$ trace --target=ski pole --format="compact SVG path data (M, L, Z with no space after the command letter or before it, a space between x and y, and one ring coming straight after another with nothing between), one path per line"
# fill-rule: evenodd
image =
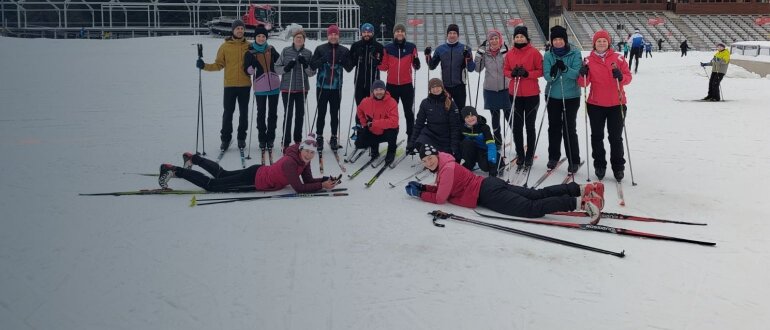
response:
M479 90L480 88L480 78L481 74L479 70L479 74L477 78L477 82L476 97L474 105L474 108L478 109ZM484 56L483 53L480 59L480 66L483 66L484 60Z
M587 91L588 77L587 75L583 77L587 85L583 87L584 105L584 112L585 130L586 152L586 161L587 165L586 168L587 174L587 178L586 182L590 182L590 173L591 163L589 159L590 146L589 141L589 135L588 114L588 93ZM585 60L583 65L587 65L589 61Z
M345 151L343 157L347 157L350 144L350 132L352 129L352 125L353 113L356 112L355 109L356 102L355 101L355 90L354 93L354 99L352 103L351 104L351 109L349 117L349 125L348 136ZM358 64L354 72L354 90L358 88L358 66L359 68ZM359 63L360 65L360 60Z
M564 97L563 74L559 75L560 82L562 98L562 113L564 132L566 147L565 145L565 150L568 154L568 164L574 164L574 161L572 151L572 147L570 143L570 137L569 139L570 132L568 122L567 123L568 118L566 106L566 101Z
M515 103L521 77L515 77L513 82L514 84L514 90L512 95L511 108L508 116L507 123L512 123L513 117L514 112L515 114ZM515 148L515 144L513 130L512 128L511 137L511 141L514 145L514 149ZM509 172L509 177L507 181L510 182L510 174ZM518 153L517 156L518 158Z
M203 111L202 88L202 69L199 69L199 81L198 88L199 86L198 101L198 109L196 129L196 154L198 154L198 148L199 142L198 137L200 132L202 151L202 155L206 156L205 147L205 132L203 118ZM198 59L201 60L203 56L202 49L202 44L197 44Z
M251 117L251 123L249 129L249 148L248 146L249 151L247 156L246 159L251 159L250 155L252 138L253 134L252 135L254 128L253 122L254 124L254 110L256 106L256 95L253 100L252 106Z
M540 134L542 133L542 128L545 116L547 111L543 111L543 113L541 117L541 121L536 135L536 139L535 146L532 147L532 151L533 159L534 161L534 156L536 152L538 143L539 141ZM523 187L527 187L529 176L530 178L531 170L528 170L526 178ZM536 116L537 111L539 108L539 103L538 101L538 105L534 110ZM553 86L551 85L549 88L548 94L550 95L551 90Z
M616 83L619 101L619 108L621 113L623 126L623 130L625 138L626 149L629 157L629 166L631 177L632 182L632 186L636 186L637 184L634 179L633 169L632 165L629 142L627 134L627 129L625 121L626 117L625 116L624 105L622 102L622 94L620 82L616 78ZM612 67L617 70L617 65L613 62Z
M289 112L293 111L292 104L293 106L292 97L292 93L291 93L293 85L294 70L297 63L295 58L295 66L290 71L290 82L288 86L288 90L286 96L286 102L284 102L284 110L283 125L282 146L281 150L282 150L289 145L286 134L292 135L289 131L290 122L293 116L289 116Z

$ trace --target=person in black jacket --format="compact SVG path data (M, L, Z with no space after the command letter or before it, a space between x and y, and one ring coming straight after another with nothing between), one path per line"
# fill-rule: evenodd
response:
M253 90L257 107L257 121L259 149L264 151L272 152L275 136L275 132L277 124L277 110L281 84L280 77L275 70L275 64L281 55L273 47L267 44L268 33L264 25L260 25L255 28L255 42L250 45L248 50L244 55L244 59L243 63L245 73L253 77ZM246 146L241 146L241 141L239 141L239 148L243 148Z
M377 67L381 62L383 58L383 45L374 40L374 26L369 23L363 23L360 29L361 33L361 40L357 41L351 45L350 54L350 64L357 68L355 80L355 96L356 105L360 105L361 101L366 97L370 96L371 83L380 78L380 73Z
M684 40L680 45L681 54L680 57L687 56L687 52L690 48L691 49L688 45L687 40Z
M494 138L489 127L486 123L486 119L478 115L475 108L471 106L467 106L462 109L461 114L464 121L462 132L463 136L463 140L461 144L463 166L472 171L477 163L482 171L489 172L489 176L497 176L498 160L498 153Z
M313 70L317 70L316 91L318 116L316 125L317 147L320 153L323 149L324 141L323 134L325 123L325 118L328 104L330 113L331 137L329 141L330 148L335 151L340 148L337 139L341 98L341 93L343 81L343 69L348 72L352 71L353 67L350 63L349 53L349 49L339 44L339 29L336 25L332 25L327 28L327 43L316 47L311 60L310 66Z
M461 154L460 148L462 119L455 103L445 89L441 79L434 78L429 81L429 88L430 92L427 98L422 101L419 108L413 130L413 133L407 145L407 152L415 155L417 146L427 144L433 145L441 151L454 155L455 159L459 161Z

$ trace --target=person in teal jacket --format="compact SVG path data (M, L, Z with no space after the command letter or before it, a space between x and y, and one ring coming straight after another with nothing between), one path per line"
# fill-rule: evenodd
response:
M547 110L549 122L548 132L549 140L548 154L549 158L547 165L549 169L555 168L561 156L561 141L563 136L565 143L565 150L568 161L568 173L575 173L578 169L580 162L578 139L576 131L576 119L581 95L577 80L582 63L582 57L580 51L569 44L566 29L558 25L551 28L550 35L552 49L544 54L543 72L550 73L545 75L547 84L546 88Z

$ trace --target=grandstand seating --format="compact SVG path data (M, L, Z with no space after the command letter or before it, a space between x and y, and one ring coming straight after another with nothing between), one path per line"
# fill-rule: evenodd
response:
M682 15L683 22L700 36L709 47L713 48L716 43L723 43L728 46L733 42L739 41L768 40L770 35L770 25L760 26L755 24L754 20L759 15Z

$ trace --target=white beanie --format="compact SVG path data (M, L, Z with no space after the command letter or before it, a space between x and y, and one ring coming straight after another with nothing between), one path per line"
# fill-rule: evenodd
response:
M317 152L317 145L316 141L315 136L314 134L309 134L304 141L300 142L299 145L299 150L307 150L315 152Z

